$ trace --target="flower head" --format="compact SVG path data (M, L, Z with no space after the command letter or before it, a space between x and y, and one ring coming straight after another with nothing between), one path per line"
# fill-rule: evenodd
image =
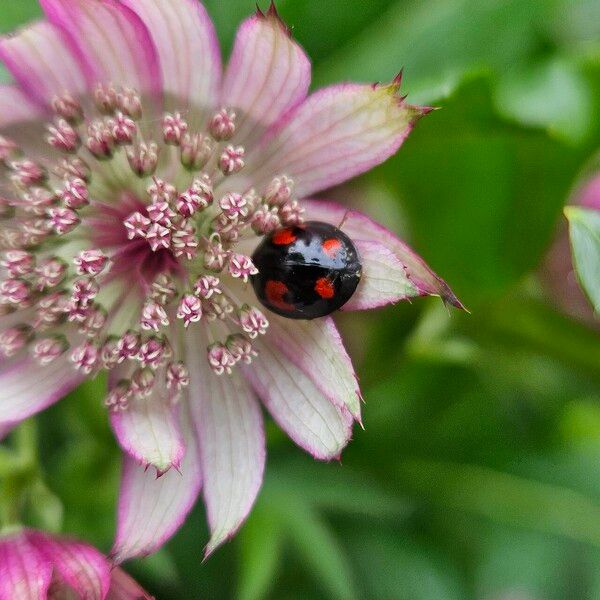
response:
M26 599L69 598L74 597L98 600L109 598L127 600L152 600L150 596L128 575L93 547L77 541L58 537L39 531L27 529L0 534L0 598L8 600Z
M47 18L0 42L0 57L16 82L0 88L0 213L1 217L0 349L5 358L0 367L0 427L3 431L59 399L86 377L108 369L110 389L104 402L125 456L115 555L119 560L155 550L175 531L195 501L202 481L212 535L208 553L234 533L247 515L260 487L265 457L263 422L259 399L293 440L320 460L336 459L350 438L354 420L360 421L360 395L352 366L331 318L299 322L264 313L247 281L258 272L250 256L263 237L282 226L301 225L304 219L340 225L353 240L362 259L362 281L345 309L361 311L416 296L437 295L460 307L449 288L401 240L362 214L310 196L368 170L396 152L419 118L431 109L408 104L400 92L400 77L385 85L343 84L308 94L311 64L273 8L256 14L241 24L227 68L223 71L215 30L201 3L190 0L40 0ZM22 377L33 368L37 377Z

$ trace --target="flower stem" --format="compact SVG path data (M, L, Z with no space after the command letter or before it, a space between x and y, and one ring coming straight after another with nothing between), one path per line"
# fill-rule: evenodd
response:
M21 520L21 514L27 489L39 472L38 463L37 440L37 427L34 419L28 419L14 432L14 448L13 452L4 450L0 456L0 523L3 528L12 527L19 524Z

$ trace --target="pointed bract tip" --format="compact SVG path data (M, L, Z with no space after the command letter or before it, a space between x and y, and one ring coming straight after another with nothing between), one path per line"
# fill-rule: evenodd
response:
M400 87L402 82L404 71L404 66L403 66L398 73L394 78L392 82L392 84L397 86Z
M452 306L467 313L467 314L471 314L471 311L452 293L449 289L447 294L441 297L444 305L448 306Z
M264 19L270 19L274 20L283 31L290 37L292 36L291 29L282 19L279 14L276 7L274 0L271 0L269 7L266 12L262 11L257 2L257 8L256 17Z
M225 542L232 536L228 536L228 537L222 540L216 544L209 542L205 547L203 556L202 563L206 562L211 555Z

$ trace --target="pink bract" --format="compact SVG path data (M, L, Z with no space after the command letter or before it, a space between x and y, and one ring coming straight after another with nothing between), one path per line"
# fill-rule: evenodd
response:
M88 600L152 600L150 596L128 575L93 547L80 542L29 529L24 529L3 534L0 538L0 600L44 600L48 598L77 597Z
M105 402L115 434L125 454L114 556L118 561L155 551L177 530L202 491L211 531L207 554L233 535L245 519L261 486L265 461L265 443L261 403L293 441L320 460L337 459L351 437L354 420L360 422L360 393L354 371L332 318L297 323L262 312L246 280L256 270L249 257L265 232L309 218L340 225L357 243L364 269L362 280L346 310L369 309L419 296L435 295L460 308L454 294L404 242L362 213L309 197L371 169L395 153L428 108L410 105L400 93L401 76L386 85L345 83L310 93L311 63L272 7L247 19L239 28L229 63L223 71L215 29L203 6L194 0L40 0L47 18L0 40L0 58L15 80L0 88L0 159L4 166L0 187L0 248L4 249L0 284L0 432L5 434L22 420L49 406L86 378L102 369L110 370L110 389Z

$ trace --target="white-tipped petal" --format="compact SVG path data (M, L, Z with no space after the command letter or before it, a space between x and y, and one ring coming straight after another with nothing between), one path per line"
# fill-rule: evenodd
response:
M207 343L204 335L188 335L188 360L195 360L190 369L190 406L198 439L204 484L204 496L211 533L211 538L206 548L206 555L234 535L249 513L262 483L265 459L265 444L263 422L259 404L253 391L239 372L221 376L215 375L202 355Z
M117 532L112 555L118 563L130 558L147 555L157 550L179 529L196 501L201 485L201 474L197 443L191 428L190 417L186 413L183 423L185 437L186 451L179 471L171 469L159 478L152 469L145 469L129 456L124 457L123 467L118 505Z
M303 50L291 37L287 29L272 10L265 14L259 13L243 22L237 33L230 61L226 70L221 99L221 105L237 110L238 118L236 129L236 142L241 143L254 138L275 122L287 111L305 98L310 84L311 74L310 62Z
M294 442L320 460L329 460L338 458L351 437L353 418L345 408L339 408L332 403L306 374L266 340L260 339L254 343L258 354L251 365L241 367L259 396L281 428L287 433Z
M253 176L255 185L266 185L273 176L285 174L295 180L297 196L302 197L339 184L376 166L396 152L413 128L418 119L430 109L409 105L399 96L399 84L394 82L386 86L343 84L322 89L309 96L302 104L287 113L265 136L254 153L248 155L245 177Z
M148 396L138 397L132 394L126 409L111 411L111 422L120 446L142 466L154 466L160 475L172 467L179 468L185 451L184 441L180 425L180 407L170 401L162 373L156 376L156 383ZM117 385L123 376L129 377L133 369L128 365L123 368L115 368L111 373L111 385Z
M79 384L83 379L81 375L74 371L67 355L61 356L49 364L42 366L33 358L27 355L23 355L0 364L0 428L10 428L19 422L46 408L62 398Z
M290 320L272 314L268 334L268 340L275 348L304 373L325 396L338 407L347 409L357 421L361 422L360 401L360 392L352 364L332 318L315 319L310 321Z

